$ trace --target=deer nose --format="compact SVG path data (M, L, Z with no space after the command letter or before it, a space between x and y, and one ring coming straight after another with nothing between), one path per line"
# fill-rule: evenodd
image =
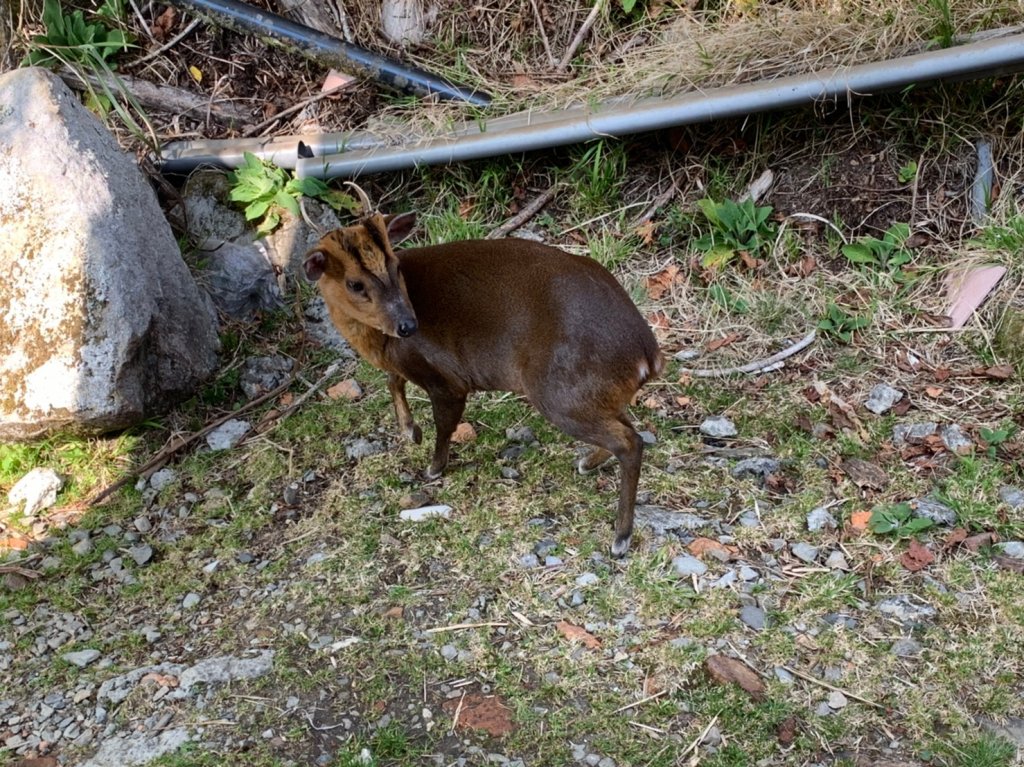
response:
M406 338L414 334L417 329L417 324L415 320L412 319L408 320L404 320L399 323L397 330L400 337Z

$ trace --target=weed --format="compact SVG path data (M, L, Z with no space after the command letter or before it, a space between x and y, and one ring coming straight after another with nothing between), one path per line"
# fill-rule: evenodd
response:
M876 534L895 534L898 538L907 537L931 528L935 523L927 517L914 517L912 508L906 502L885 506L879 506L873 509L868 524L869 529Z
M870 317L851 315L832 302L829 306L826 316L820 320L817 327L827 335L834 337L844 343L848 344L852 342L854 332L866 328L870 323Z
M907 184L914 180L918 172L918 166L916 161L911 161L900 167L897 174L898 179L901 184Z
M280 222L281 213L286 211L296 217L300 216L299 197L305 196L322 200L337 210L344 209L351 213L357 209L357 203L354 198L343 192L332 190L322 180L311 178L290 178L288 172L246 152L244 156L245 164L227 175L232 186L229 196L232 201L246 203L245 216L248 221L261 219L256 231L261 234L267 234L277 227Z
M979 435L986 445L986 452L989 457L995 459L997 455L997 451L998 447L1010 439L1015 433L1017 429L1016 425L1011 423L1000 428L990 429L983 427L979 430Z
M750 198L740 203L727 199L719 204L708 197L698 201L698 205L711 227L710 231L697 239L693 245L706 254L702 260L703 267L716 269L723 267L743 252L755 258L769 245L774 236L776 227L769 219L773 211L772 206L758 206Z
M956 41L956 31L949 0L925 0L920 6L921 10L934 14L932 21L933 26L930 32L933 43L944 49L953 46Z
M1017 253L1024 251L1024 214L1018 213L1008 218L1003 224L986 226L978 235L976 242L986 249L1002 252Z
M851 263L860 266L876 267L888 274L896 281L902 281L907 277L900 269L911 261L911 256L904 246L910 233L909 225L902 223L895 223L884 233L882 238L868 237L859 238L857 242L843 246L842 253Z
M709 286L708 293L711 299L717 304L730 313L737 314L746 314L749 310L749 305L747 302L733 294L720 284L716 283Z
M576 160L570 169L569 174L579 206L586 215L596 215L609 209L618 199L618 191L625 173L627 162L626 152L623 144L606 140L599 140L590 144Z
M93 67L97 62L104 62L111 70L115 66L108 60L121 51L126 51L132 39L119 29L112 29L103 23L88 23L81 10L76 10L69 15L65 15L58 0L44 0L42 20L46 28L46 34L32 37L31 49L22 64L36 66L68 61ZM109 19L116 9L104 5L108 12L101 15Z
M1015 746L1003 738L990 734L981 734L975 739L958 747L951 763L954 767L1011 767L1017 754Z

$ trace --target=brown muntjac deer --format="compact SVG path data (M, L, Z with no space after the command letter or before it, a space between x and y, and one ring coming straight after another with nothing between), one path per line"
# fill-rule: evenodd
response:
M621 558L629 547L644 443L628 419L627 407L640 387L662 370L663 358L650 328L617 281L596 261L530 241L515 239L467 241L394 251L391 247L409 235L415 223L415 213L387 217L373 212L355 225L328 233L307 256L303 265L308 279L318 282L334 325L355 349L372 364L389 374L388 384L400 430L410 440L420 443L422 433L413 420L404 389L410 380L428 393L436 428L436 443L427 478L439 477L448 462L450 440L472 391L504 390L520 393L560 430L596 447L578 462L580 473L594 469L614 455L621 463L621 483L612 554Z

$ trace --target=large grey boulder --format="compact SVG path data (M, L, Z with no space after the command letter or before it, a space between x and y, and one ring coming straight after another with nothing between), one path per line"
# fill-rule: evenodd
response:
M5 278L0 283L0 439L28 438L59 429L96 433L125 427L139 421L144 415L189 395L217 368L216 316L186 267L153 192L132 160L59 79L42 69L19 69L0 76L0 221L0 264Z

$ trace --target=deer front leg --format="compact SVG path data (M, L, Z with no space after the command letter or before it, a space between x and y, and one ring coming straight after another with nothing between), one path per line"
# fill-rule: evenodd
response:
M403 437L417 444L422 441L422 433L420 427L415 423L407 401L405 388L407 380L396 374L390 373L388 377L388 388L393 400L394 409L400 432Z

